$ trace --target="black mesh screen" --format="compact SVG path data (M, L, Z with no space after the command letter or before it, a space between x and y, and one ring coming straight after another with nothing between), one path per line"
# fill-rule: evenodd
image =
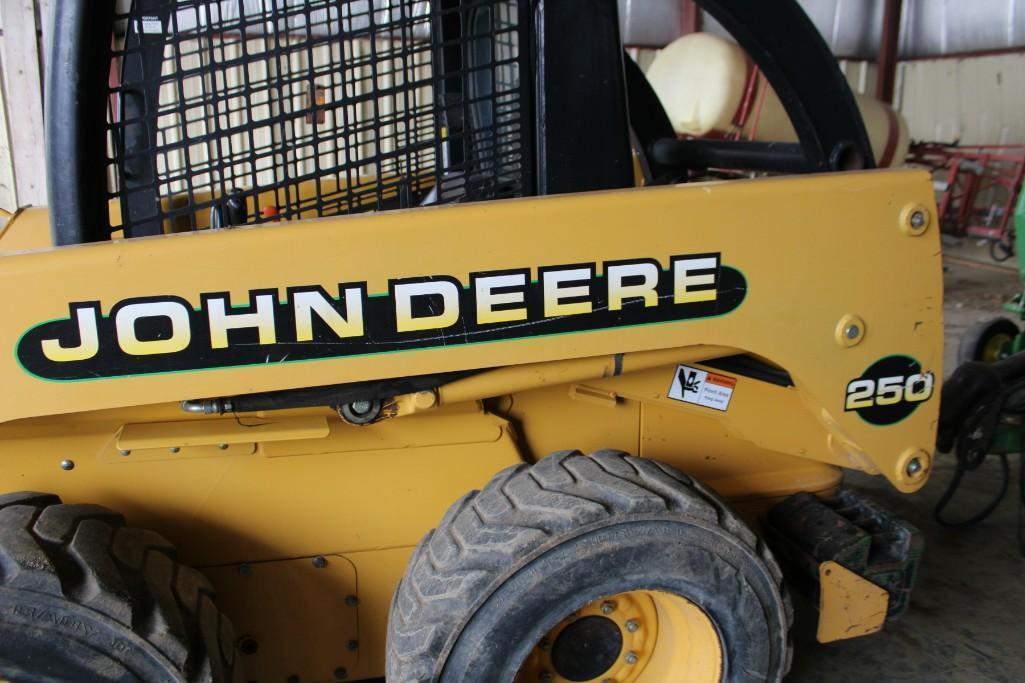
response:
M119 10L115 25L108 119L109 177L127 236L204 228L216 217L224 223L254 223L451 202L519 196L531 193L529 84L524 60L528 18L520 1L407 0L135 0Z

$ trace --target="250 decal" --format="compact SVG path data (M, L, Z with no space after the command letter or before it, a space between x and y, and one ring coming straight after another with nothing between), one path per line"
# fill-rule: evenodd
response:
M854 411L865 408L894 405L902 402L917 403L925 401L932 397L935 380L932 372L924 374L916 374L906 377L900 376L883 378L878 380L870 379L860 379L852 381L848 384L845 411Z
M878 360L863 372L861 376L847 383L844 408L848 412L856 412L864 421L877 426L887 426L899 422L912 414L918 406L932 398L936 387L935 373L923 371L922 365L916 359L903 355L893 355Z

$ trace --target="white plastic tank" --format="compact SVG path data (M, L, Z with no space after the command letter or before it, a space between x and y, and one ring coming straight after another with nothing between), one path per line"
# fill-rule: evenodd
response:
M753 66L742 49L726 39L708 33L694 33L682 37L665 47L655 58L647 72L648 79L661 100L677 133L698 137L735 132ZM876 99L855 93L878 165L882 167L903 164L910 142L907 124L902 115ZM741 132L744 139L786 142L796 141L797 137L781 102L763 77L759 75L747 120Z

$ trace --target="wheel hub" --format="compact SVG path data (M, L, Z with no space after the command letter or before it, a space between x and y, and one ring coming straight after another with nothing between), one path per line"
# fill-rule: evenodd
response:
M622 650L623 644L623 637L618 624L605 616L586 616L571 622L556 638L551 649L551 660L555 674L569 681L578 682L591 680L603 674L614 665Z

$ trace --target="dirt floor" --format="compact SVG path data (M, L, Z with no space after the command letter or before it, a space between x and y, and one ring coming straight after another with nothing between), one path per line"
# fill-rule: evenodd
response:
M949 530L932 520L932 509L953 475L953 456L939 456L930 482L921 492L910 496L899 494L883 480L854 474L847 476L848 485L867 494L923 530L926 543L918 581L908 614L873 637L825 645L815 642L816 609L807 602L799 602L794 633L795 659L789 680L795 683L881 683L891 681L934 683L1025 682L1025 561L1017 551L1018 496L1013 494L1018 478L1019 456L1011 456L1013 476L1011 491L991 518L976 528ZM946 375L954 370L959 337L972 323L1002 314L1001 305L1020 289L1016 271L993 266L989 258L980 258L973 244L944 249L952 257L945 259ZM967 475L958 499L951 506L950 513L975 511L985 506L1000 489L1001 468L994 457L978 471Z

